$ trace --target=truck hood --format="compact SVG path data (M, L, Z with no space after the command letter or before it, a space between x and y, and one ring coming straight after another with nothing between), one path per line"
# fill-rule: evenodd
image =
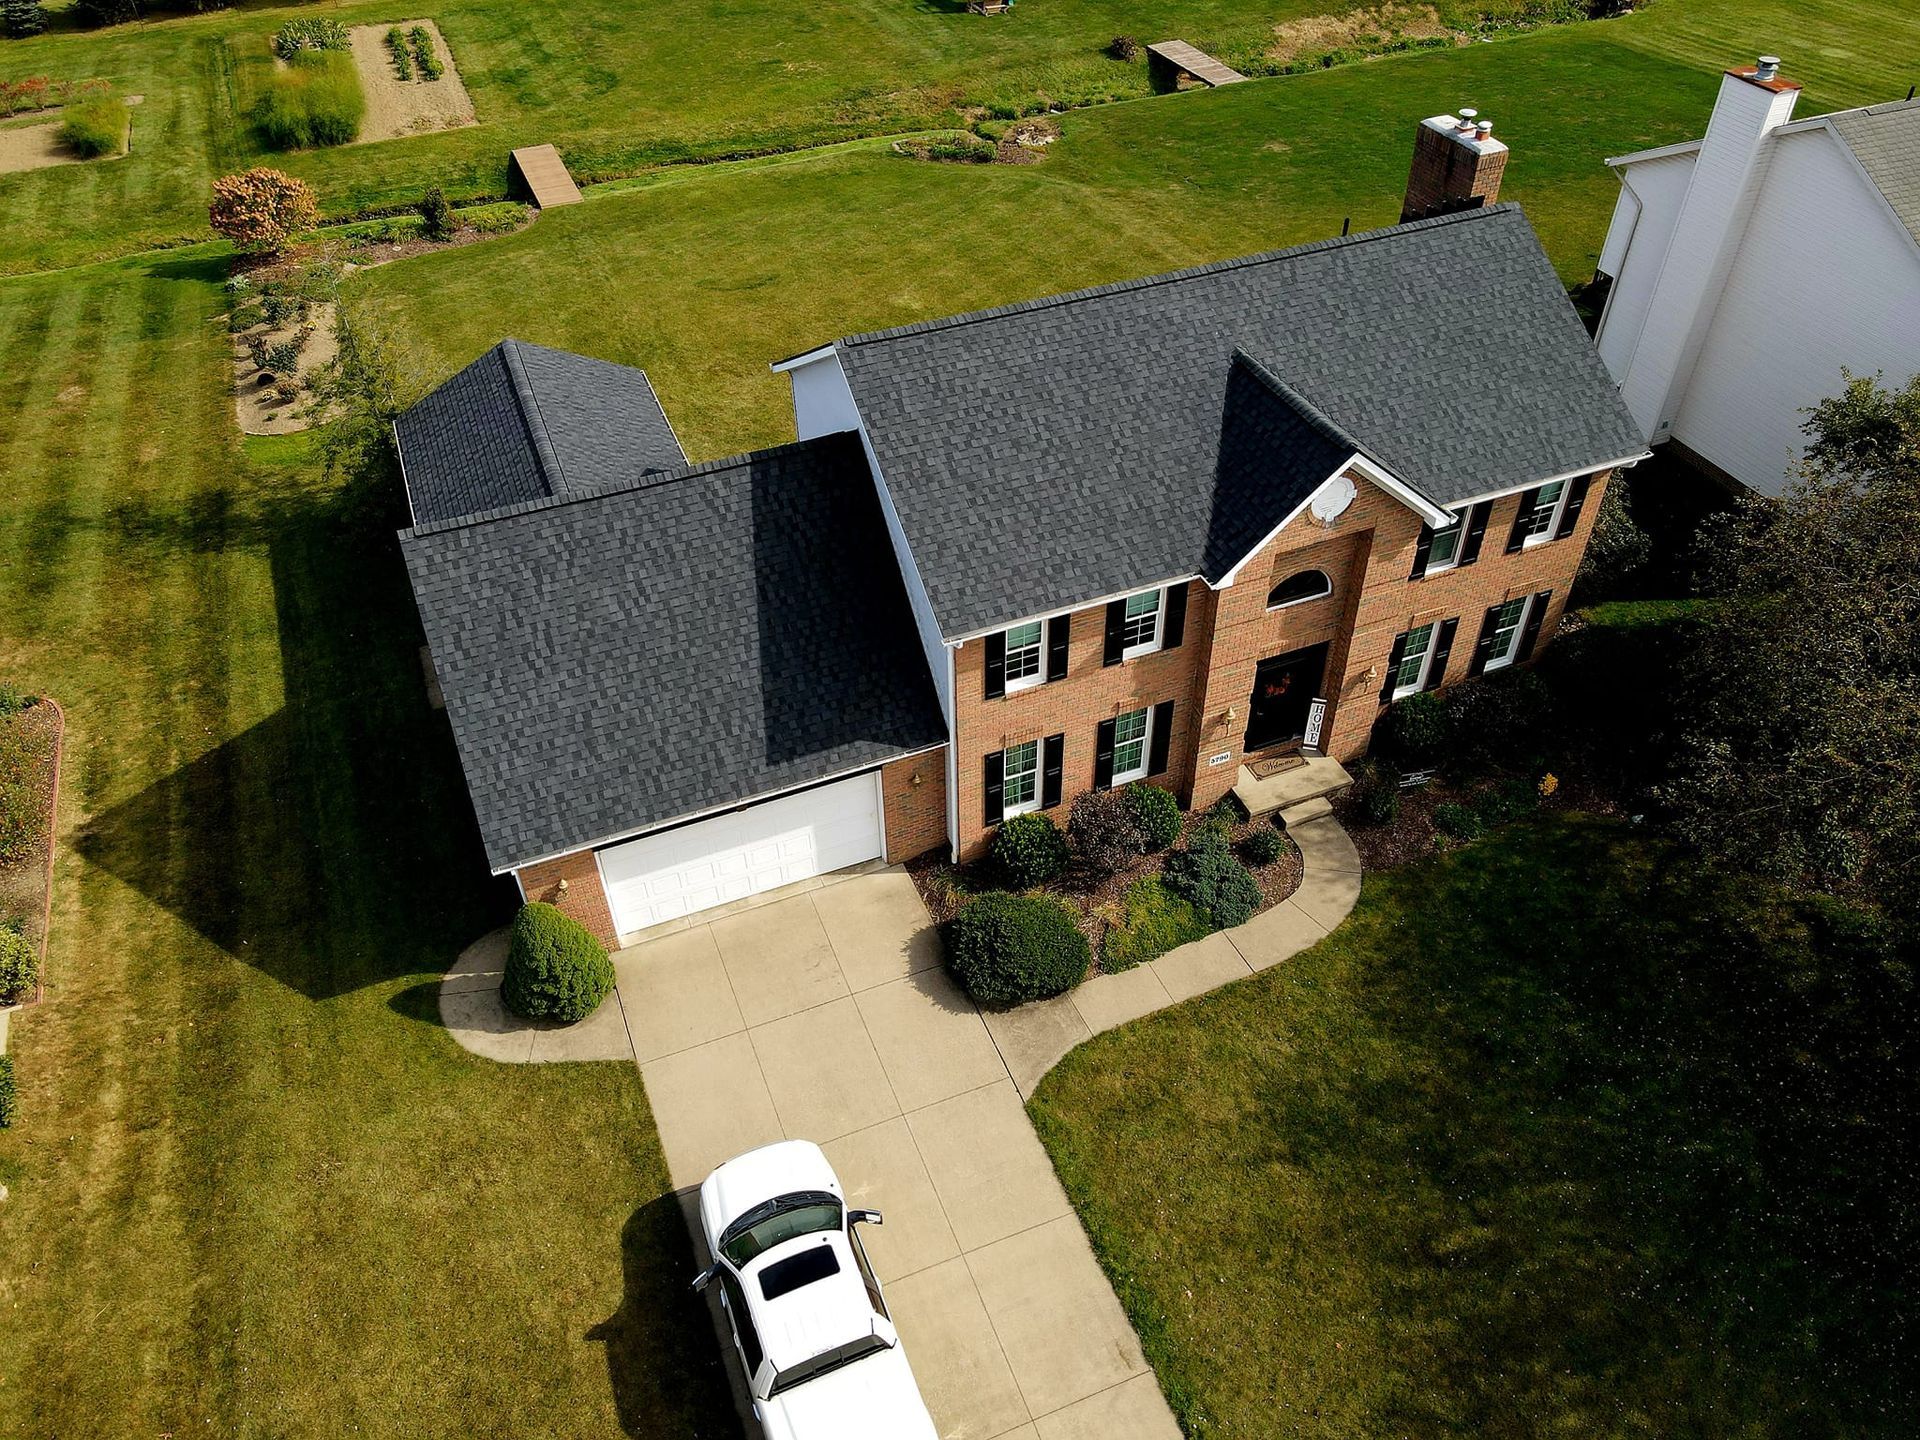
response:
M922 1400L904 1352L897 1344L788 1390L759 1404L768 1440L940 1440Z

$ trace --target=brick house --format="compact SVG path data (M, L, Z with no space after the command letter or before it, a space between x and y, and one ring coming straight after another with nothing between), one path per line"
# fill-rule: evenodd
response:
M1061 818L1080 792L1147 779L1195 806L1258 783L1252 765L1297 752L1340 760L1360 755L1386 703L1528 660L1555 628L1610 475L1645 449L1522 214L1491 199L1486 166L1506 159L1484 130L1444 116L1424 124L1407 205L1430 217L1366 234L834 342L775 365L793 384L797 444L690 467L641 372L508 341L435 392L396 426L415 522L401 542L490 863L531 897L556 900L610 941L675 917L859 861L904 859L938 845L973 859L1003 818L1039 808Z

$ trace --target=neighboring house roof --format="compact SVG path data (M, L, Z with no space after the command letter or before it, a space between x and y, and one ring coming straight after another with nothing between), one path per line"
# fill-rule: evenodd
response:
M402 533L402 547L491 866L503 870L942 743L946 731L858 438L846 433L633 481L581 500L549 499Z
M581 496L644 475L685 465L686 458L643 371L508 338L454 376L395 421L395 430L415 524L424 524L534 500Z
M941 631L949 640L1164 580L1200 574L1216 580L1326 479L1335 450L1359 451L1440 507L1642 455L1645 448L1527 221L1514 206L1497 207L844 340L835 347Z
M1914 240L1920 243L1920 99L1837 112L1821 117L1850 150Z

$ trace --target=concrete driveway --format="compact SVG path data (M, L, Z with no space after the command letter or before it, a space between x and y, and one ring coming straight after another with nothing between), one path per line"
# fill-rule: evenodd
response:
M946 1440L1179 1440L1180 1432L1030 1123L1007 1063L983 1018L940 969L938 940L909 877L899 868L825 877L746 909L720 912L633 945L615 955L622 1008L676 1188L695 1187L716 1164L746 1149L787 1137L820 1142L847 1187L849 1203L883 1209L887 1224L864 1235L929 1407Z

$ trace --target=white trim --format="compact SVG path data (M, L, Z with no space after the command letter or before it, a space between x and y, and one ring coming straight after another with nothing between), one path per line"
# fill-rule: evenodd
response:
M1469 504L1451 511L1456 523L1445 527L1433 527L1429 540L1429 554L1427 563L1422 567L1419 578L1423 579L1445 574L1459 568L1461 555L1464 550L1468 523L1475 505ZM1451 557L1437 564L1432 560L1431 544L1445 530L1456 531L1454 548Z
M1915 235L1895 208L1892 202L1867 170L1857 154L1839 131L1827 123L1830 117L1823 115L1801 122L1793 122L1780 128L1775 134L1794 133L1794 126L1803 125L1824 130L1836 146L1843 152L1846 162L1878 203L1879 210L1911 246L1920 249L1920 236Z
M1119 713L1115 717L1116 732L1115 739L1115 764L1109 783L1109 788L1116 789L1123 785L1147 778L1151 768L1153 731L1155 705L1149 704ZM1117 733L1117 720L1133 714L1145 714L1144 727L1139 741L1140 749L1140 761L1138 770L1121 773L1117 763L1117 753L1121 744L1136 742L1119 740Z
M1426 647L1422 655L1418 674L1412 685L1402 686L1396 683L1390 694L1390 701L1397 701L1426 690L1440 625L1444 622L1436 620L1413 628L1402 635L1409 637L1423 629L1428 632ZM1404 665L1406 657L1403 652L1399 665ZM1396 676L1400 666L1396 666Z
M1129 600L1152 592L1156 597L1151 638L1130 646L1124 644L1125 626L1141 617L1128 617L1123 614L1122 635L1123 645L1120 657L1122 663L1157 653L1163 648L1164 624L1167 609L1169 586L1135 591L1124 599Z
M870 772L877 773L881 768L898 760L928 753L950 742L943 740L914 750L902 752L823 776L688 812L654 823L573 845L564 850L518 861L508 866L490 869L492 874L501 875L589 850L597 850L660 831L678 827L707 817L753 806L791 793L819 787Z
M1616 169L1642 162L1673 157L1678 155L1698 152L1704 143L1701 139L1678 142L1624 155L1606 158L1603 162L1607 167Z
M591 852L594 862L597 879L601 889L602 899L607 908L610 926L613 926L617 941L619 932L616 924L614 926L611 900L604 874L604 868L601 861L601 851L597 849Z
M528 903L524 884L520 879L518 870L508 872L514 882L522 904Z
M1552 484L1559 484L1561 489L1552 506L1546 526L1540 531L1526 534L1522 539L1522 551L1552 542L1558 538L1558 531L1573 487L1570 481L1550 481L1542 483L1541 490Z
M769 369L774 373L785 373L825 358L830 355L837 353L837 342L829 342L805 352L771 363Z
M1326 583L1326 588L1316 594L1303 596L1273 604L1269 603L1266 607L1268 613L1328 598L1333 594L1333 585L1330 576L1324 568L1319 566L1309 566L1304 569L1293 573L1280 583L1284 584L1302 574L1313 573L1320 575ZM1278 584L1272 588L1279 589Z
M1003 774L1002 785L1003 795L1001 822L1022 814L1031 813L1040 809L1044 764L1044 739L1037 738L1003 746L1001 751ZM1033 784L1033 793L1028 800L1017 807L1010 807L1006 802L1005 792L1007 771L1005 758L1008 751L1018 746L1033 745L1033 767L1030 773Z
M958 707L948 717L948 731L946 768L947 832L950 862L957 859L957 821L958 807L957 758L959 747L957 741L957 719ZM948 664L948 691L951 695L957 682L957 645L949 644L946 648Z
M887 863L888 847L885 801L884 766L874 771L875 797L876 807L879 823L881 846L880 858L883 863Z
M1029 625L1038 626L1040 636L1032 648L1037 652L1038 665L1034 673L1014 679L1004 669L1004 656L1012 654L1013 648L1010 641L1003 641L1003 695L1013 695L1036 687L1047 682L1048 650L1048 619L1019 622L1002 633L1003 637L1010 636L1013 629Z
M1062 615L1071 615L1084 610L1094 609L1151 589L1167 590L1190 584L1193 580L1205 578L1196 573L1189 573L1152 583L1132 586L1124 590L1054 608L1046 611L987 626L963 635L945 637L949 646L955 646L1006 630L1012 626Z
M403 491L407 499L410 527L419 523L411 492L410 483L407 478L406 464L398 428L397 421L389 421L389 431L397 462L402 473ZM132 140L129 134L129 147Z
M1414 510L1430 523L1438 523L1447 519L1447 513L1389 472L1357 452L1344 461L1228 570L1218 582L1208 582L1211 589L1220 591L1234 584L1243 568L1308 507L1320 492L1352 470Z
M1516 598L1520 600L1521 606L1506 653L1497 659L1490 657L1482 669L1481 674L1488 674L1511 666L1514 662L1513 656L1528 622L1535 595L1531 593L1518 597L1512 597L1500 603L1502 608Z

